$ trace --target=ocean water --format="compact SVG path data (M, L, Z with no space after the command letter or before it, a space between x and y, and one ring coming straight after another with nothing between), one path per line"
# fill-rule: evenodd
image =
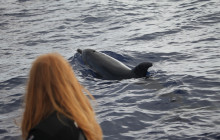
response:
M186 0L182 1L170 0L87 0L7 0L0 0L0 140L14 140L21 139L21 132L19 126L22 113L24 93L29 70L34 59L41 54L52 52L58 52L70 62L80 83L86 87L94 96L97 100L93 104L96 112L98 121L102 127L105 140L144 140L148 139L191 140L199 139L206 140L220 139L220 9L220 0ZM103 80L98 78L84 65L80 56L75 52L78 48L82 49L91 48L107 54L119 60L131 68L144 61L152 62L154 66L149 69L151 78L145 78L121 80Z

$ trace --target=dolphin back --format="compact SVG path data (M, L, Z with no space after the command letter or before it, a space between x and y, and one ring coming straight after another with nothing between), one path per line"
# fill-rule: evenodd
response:
M96 51L92 49L84 49L86 50L77 49L77 52L80 53L85 64L96 73L102 77L103 79L112 80L116 80L133 78L137 78L146 77L146 76L148 73L148 68L152 66L153 64L149 62L143 62L138 65L132 69L131 69L121 62L110 56L101 52Z
M99 75L104 79L112 80L125 79L130 78L131 69L121 62L110 56L101 52L96 51L91 49L87 49L83 50L78 49L77 52L80 53L85 64L91 69Z

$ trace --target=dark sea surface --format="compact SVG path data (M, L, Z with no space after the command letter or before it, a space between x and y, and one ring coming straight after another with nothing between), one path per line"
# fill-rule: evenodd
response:
M160 139L175 140L215 140L220 139L220 0L214 0L142 0L61 0L0 0L0 140L14 140L21 139L20 123L22 112L25 88L28 75L33 60L41 54L52 52L58 52L70 62L80 83L86 87L96 98L96 102L92 103L97 114L97 119L103 130L105 140L156 140ZM144 78L121 80L103 80L95 77L93 72L84 65L80 56L75 51L79 49L91 48L107 54L119 60L131 68L144 61L152 62L154 66L149 69L151 75L149 79Z

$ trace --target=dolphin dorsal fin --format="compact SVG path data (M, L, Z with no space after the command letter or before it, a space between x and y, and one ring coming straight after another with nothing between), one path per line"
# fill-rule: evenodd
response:
M77 52L81 54L82 54L82 50L81 49L77 49Z

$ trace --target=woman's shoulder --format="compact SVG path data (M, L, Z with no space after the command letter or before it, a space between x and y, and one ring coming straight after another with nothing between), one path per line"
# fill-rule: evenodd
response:
M29 132L29 139L31 140L35 140L42 139L40 140L47 139L47 140L50 139L57 140L64 139L66 140L70 139L75 140L73 139L78 140L80 133L82 133L80 129L75 125L73 120L69 119L63 115L56 112L54 112L45 119L43 120Z

